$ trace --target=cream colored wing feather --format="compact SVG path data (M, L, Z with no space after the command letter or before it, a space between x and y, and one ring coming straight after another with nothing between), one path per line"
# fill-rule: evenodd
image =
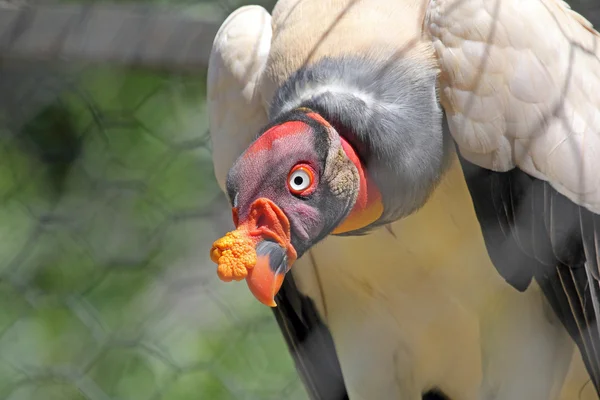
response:
M570 9L566 3L556 0L431 0L423 29L432 37L441 67L441 101L447 113L450 128L463 156L477 165L497 171L506 171L516 166L532 176L548 182L559 192L574 202L600 214L600 36L584 18Z
M213 147L213 161L217 180L222 190L225 191L225 183L228 171L237 158L246 148L267 122L266 108L257 88L270 50L272 31L270 14L261 6L245 6L234 11L224 22L215 37L209 61L207 97L208 104L210 133Z

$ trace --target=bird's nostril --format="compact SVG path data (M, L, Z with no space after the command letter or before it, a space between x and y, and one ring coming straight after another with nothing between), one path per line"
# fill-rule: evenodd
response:
M264 239L268 237L271 238L283 246L288 246L290 239L290 228L289 221L282 210L274 203L270 200L266 198L259 198L252 203L247 219L241 223L246 224L248 229L252 232L252 235L260 235Z
M239 220L238 211L237 207L233 207L232 210L232 217L235 227L238 227L239 223Z
M269 227L267 217L263 214L261 214L258 218L256 223L256 227L258 228L263 227Z

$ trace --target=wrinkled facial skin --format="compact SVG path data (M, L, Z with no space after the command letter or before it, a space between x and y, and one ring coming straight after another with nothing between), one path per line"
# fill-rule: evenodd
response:
M238 158L229 172L226 185L236 229L215 242L211 251L211 259L218 264L217 272L220 278L225 281L245 279L252 294L264 304L272 307L276 306L275 296L283 283L284 277L297 258L302 256L308 249L333 231L350 213L357 199L363 181L355 160L351 160L346 151L353 152L330 125L314 113L307 114L298 110L284 115L272 123L258 139Z
M239 221L245 221L254 201L260 198L267 198L280 208L288 219L291 227L291 243L299 257L307 250L330 233L348 214L352 208L358 192L358 174L355 166L346 156L341 146L340 138L332 127L326 127L304 115L296 115L294 119L287 118L284 122L276 121L240 156L229 172L227 182L227 190L232 205L237 211ZM300 164L307 165L314 173L314 179L306 194L294 194L290 189L289 179L291 169Z
M281 287L286 274L298 257L302 256L307 250L334 230L350 213L357 201L361 185L364 181L355 161L348 156L354 152L328 123L316 114L297 110L284 115L270 125L259 138L255 140L235 162L227 177L227 191L232 207L232 213L236 229L215 242L211 250L211 259L218 264L217 271L220 278L225 281L245 279L252 294L262 303L272 307L276 306L275 296Z

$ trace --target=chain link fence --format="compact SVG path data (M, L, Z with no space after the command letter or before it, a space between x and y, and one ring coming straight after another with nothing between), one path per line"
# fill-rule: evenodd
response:
M9 21L2 11L34 7L7 30L0 29L0 48L4 54L17 51L22 57L0 57L0 398L10 400L68 400L307 399L272 313L237 284L220 284L208 255L212 241L232 227L229 207L213 176L205 103L206 55L173 53L163 60L155 49L177 48L184 36L157 43L152 57L136 52L124 63L118 62L131 53L126 44L103 40L100 33L110 33L110 27L89 22L92 17L64 19L69 29L59 30L60 20L34 13L36 4L28 0L1 0L0 21ZM212 31L240 2L221 0L168 2L178 12L213 20ZM103 43L98 52L81 57L95 62L58 62L66 48L39 45L52 30L81 41L68 56ZM584 0L572 5L598 26L600 7L595 0ZM153 37L124 37L124 42L151 50ZM205 34L194 39L210 50L213 36ZM115 27L125 29L122 13L113 13ZM271 8L273 1L253 2ZM122 50L107 53L108 45Z
M211 243L232 227L229 207L213 176L205 101L206 68L184 73L170 72L168 66L159 69L96 62L93 66L82 63L0 58L0 394L2 400L64 400L303 399L307 398L272 314L239 285L219 283L208 253ZM217 25L237 5L223 2L184 4L184 11L211 16ZM42 26L22 26L26 30L46 29ZM4 3L0 10L22 6ZM8 36L0 34L0 41L6 43ZM210 49L212 36L204 37Z

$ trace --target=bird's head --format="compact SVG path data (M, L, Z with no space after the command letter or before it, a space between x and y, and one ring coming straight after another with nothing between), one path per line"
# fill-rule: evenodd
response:
M214 243L211 254L214 261L219 264L218 271L220 278L226 281L246 279L251 292L263 305L276 306L274 298L281 286L285 275L298 257L323 238L332 233L344 233L364 228L379 218L383 211L380 193L369 177L355 150L333 127L318 114L306 109L298 109L285 114L269 125L235 162L228 174L227 191L231 202L234 222L237 229Z
M411 214L424 205L446 169L453 149L449 136L444 134L441 108L437 99L437 70L433 66L406 58L394 59L383 68L376 58L349 57L327 58L298 70L277 90L270 104L269 115L273 120L236 161L228 173L227 189L237 229L214 243L210 256L218 265L218 275L225 281L246 279L252 293L264 304L275 306L274 297L281 287L285 275L296 259L329 234L356 235L367 233L370 229L394 222Z

